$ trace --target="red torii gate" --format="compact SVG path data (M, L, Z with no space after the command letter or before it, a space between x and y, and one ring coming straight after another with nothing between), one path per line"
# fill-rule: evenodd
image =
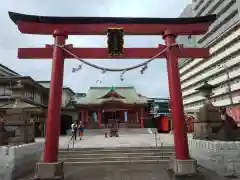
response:
M71 45L64 45L68 35L105 35L109 27L119 27L124 28L124 35L162 35L166 45L160 45L155 48L124 48L124 55L113 58L130 59L151 58L156 54L168 47L169 48L158 58L167 58L167 66L172 115L174 126L174 139L176 155L176 161L180 167L182 161L189 161L189 152L184 118L182 98L180 79L178 67L178 58L192 57L193 58L204 58L209 56L209 48L183 48L182 44L178 47L176 46L169 47L175 43L178 35L198 35L206 33L212 22L216 19L215 15L191 18L121 18L99 17L56 17L34 16L9 12L10 17L17 26L21 33L28 34L33 34L52 35L55 39L54 45L48 45L44 48L19 48L18 53L18 58L25 59L40 59L53 58L52 65L52 72L48 110L48 115L46 133L46 140L44 152L44 163L57 165L58 157L59 135L61 99L62 93L64 66L64 59L73 57L62 50L59 46L62 45L78 57L85 58L103 59L110 58L107 48L75 48Z

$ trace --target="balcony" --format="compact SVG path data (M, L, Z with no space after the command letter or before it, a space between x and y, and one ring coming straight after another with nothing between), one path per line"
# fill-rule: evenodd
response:
M221 100L214 102L212 102L214 106L219 106L220 107L227 106L231 104L231 102L230 98L228 98L226 99Z
M220 86L228 81L228 78L226 73L222 74L221 75L221 76L215 79L211 80L209 80L209 83L212 84L219 84L219 86ZM182 94L184 98L185 97L192 95L190 94L195 94L196 92L195 90L198 86L197 85L187 90L184 90ZM240 68L238 68L231 72L229 72L229 78L230 80L233 79L237 78L240 74ZM218 93L219 92L215 92L219 90L220 89L216 90L215 88L214 92ZM221 89L220 91L222 91Z
M233 41L236 41L238 38L240 34L240 28L238 29L237 30L233 32L225 38L220 41L220 42L216 44L212 47L210 48L210 52L211 54L217 51ZM181 80L184 81L182 80L189 78L187 77L191 77L188 75L191 71L190 72L185 74L186 71L192 68L196 68L195 67L197 63L198 65L199 61L205 61L207 60L197 59L196 60L189 62L187 65L180 69L180 74L183 74L184 73L184 75L182 75ZM195 71L198 72L200 71Z
M218 72L223 71L220 68L216 67L218 62L220 61L234 53L238 52L238 51L240 48L240 42L238 42L238 43L215 56L209 60L205 63L203 63L196 69L195 69L189 73L184 77L182 77L181 81L182 81L190 77L194 77L185 82L182 83L182 88L185 88L202 79L204 78L202 77L203 75L205 79L206 78L212 75L218 71ZM238 55L236 56L227 58L225 63L227 67L229 67L239 63L240 55ZM212 66L216 66L215 67L214 71L205 70L208 68ZM200 75L195 76L196 73L200 72L203 71L203 74L198 74ZM218 70L216 69L218 68Z
M4 92L0 92L0 98L4 97L8 97L12 95L12 92L10 91L6 91Z
M183 103L184 105L199 101L206 99L200 95L197 95L195 96L185 100L183 100Z

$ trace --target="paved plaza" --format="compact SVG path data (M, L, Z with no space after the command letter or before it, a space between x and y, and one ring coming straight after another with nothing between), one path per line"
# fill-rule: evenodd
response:
M81 140L79 140L79 138L78 137L76 142L75 140L75 148L100 148L104 147L108 148L113 147L129 147L148 146L156 146L156 141L154 137L149 134L143 134L141 135L135 135L137 136L129 135L121 135L118 137L111 137L105 138L104 135L86 136ZM65 148L67 147L68 141L69 138L65 137L62 137L60 143L60 148ZM72 146L72 144L70 141L70 146Z
M120 130L119 137L111 137L105 138L104 134L104 130L86 130L85 135L81 141L78 136L77 139L74 144L74 148L102 148L107 147L105 148L122 147L144 147L159 146L172 145L173 143L173 139L172 135L166 134L158 134L156 137L155 134L150 134L148 130L149 129L139 130L133 130L135 129L126 131L124 130ZM64 148L73 147L73 143L74 142L70 141L70 136L62 136L60 137L59 146L60 148ZM37 141L43 141L45 140L41 138L36 140ZM189 135L189 138L191 138L191 135Z

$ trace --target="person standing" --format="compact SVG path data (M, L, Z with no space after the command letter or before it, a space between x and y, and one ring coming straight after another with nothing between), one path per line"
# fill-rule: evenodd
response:
M75 120L71 126L72 131L72 135L71 140L74 140L72 139L76 140L77 132L77 123Z
M80 121L79 128L79 133L80 139L81 141L84 135L84 123L83 125L82 121Z
M7 145L8 145L8 139L7 132L4 126L5 124L4 117L0 117L0 146Z
M104 132L105 138L109 137L108 136L109 131L108 128L108 119L105 115L104 108L101 115L101 119L103 119L104 123L104 129L105 127Z

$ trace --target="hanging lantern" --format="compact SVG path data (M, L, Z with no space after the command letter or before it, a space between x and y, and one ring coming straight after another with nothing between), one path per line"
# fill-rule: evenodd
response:
M124 40L124 32L123 28L109 28L108 31L107 36L108 34L108 54L111 56L119 56L124 54L124 46L123 48Z

